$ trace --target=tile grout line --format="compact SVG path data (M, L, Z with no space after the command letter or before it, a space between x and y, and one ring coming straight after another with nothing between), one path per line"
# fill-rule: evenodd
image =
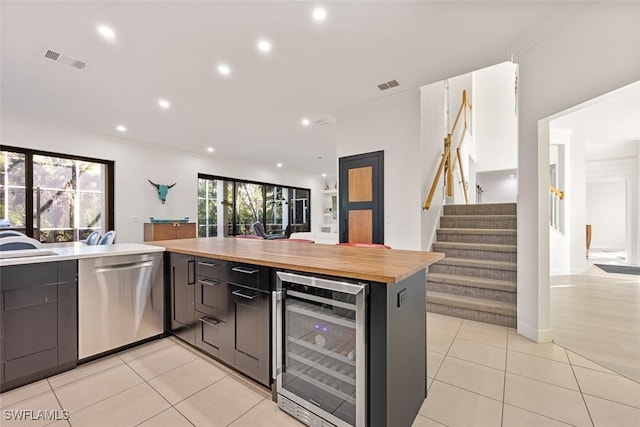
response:
M595 425L593 418L591 414L588 406L583 391L582 393L582 388L576 374L572 364L570 362L570 366L580 393L582 400L586 410L591 422L592 426L596 426ZM563 348L567 357L568 360L570 360L566 349Z
M504 425L504 414L506 395L506 385L507 365L508 361L509 343L509 334L507 330L507 336L505 354L504 366L503 389L501 419L501 427L505 426Z
M240 415L231 421L227 426L231 426L234 423L240 418L245 415L254 408L256 407L265 400L269 398L265 397L259 400L259 401L244 412Z

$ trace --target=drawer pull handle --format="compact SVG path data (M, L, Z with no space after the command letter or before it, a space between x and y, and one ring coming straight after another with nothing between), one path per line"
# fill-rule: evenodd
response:
M241 267L236 267L232 268L232 271L245 274L254 274L258 272L260 270L254 269L248 269Z
M256 298L257 298L258 294L250 295L243 294L242 292L238 290L239 291L233 291L232 294L233 295L241 297L247 299L252 300Z
M200 320L201 322L213 327L216 327L222 321L208 317L202 317L204 318L200 318Z
M198 264L203 266L210 267L214 267L220 265L218 264L205 262L199 261Z
M205 279L201 279L200 278L199 283L210 286L216 286L220 284L221 283L210 281Z

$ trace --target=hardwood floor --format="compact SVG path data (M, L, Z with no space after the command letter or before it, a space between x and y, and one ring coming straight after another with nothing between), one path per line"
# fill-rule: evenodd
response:
M551 323L554 330L554 342L637 382L640 382L640 276L608 274L593 265L585 275L551 276Z

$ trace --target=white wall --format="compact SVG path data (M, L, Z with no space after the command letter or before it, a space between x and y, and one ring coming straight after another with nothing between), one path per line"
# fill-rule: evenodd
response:
M143 238L143 222L148 222L148 217L165 218L181 218L187 216L193 221L197 221L197 174L201 173L303 187L312 189L312 228L317 232L322 219L322 178L309 176L282 170L274 170L218 159L213 156L202 156L154 145L137 143L129 140L65 129L41 126L12 120L2 119L0 141L3 145L27 148L64 154L90 157L115 161L115 226L118 242L141 242ZM160 204L156 190L146 179L159 183L178 184L169 191L165 205ZM139 223L131 222L132 216L140 219Z
M483 188L482 199L482 204L499 203L517 203L517 169L506 170L490 171L477 173L477 182Z
M465 181L468 185L469 179L469 156L475 154L476 150L473 133L473 129L470 111L467 109L468 126L467 131L464 136L464 140L460 141L464 127L464 111L460 117L456 129L452 136L451 158L453 163L453 198L447 201L448 204L465 204L464 192L461 182L461 178L459 164L456 158L456 149L460 146L460 157ZM474 100L473 72L462 75L450 78L446 82L448 86L447 99L448 114L447 117L448 125L447 132L452 131L454 123L462 102L462 94L465 90L469 101L473 106Z
M410 90L335 113L337 120L337 153L340 157L384 150L384 177L385 243L395 249L421 250L420 222L421 218L420 155L420 98L417 90Z
M578 5L578 11L554 32L523 52L515 52L519 66L519 134L518 157L519 179L518 222L518 332L536 341L548 341L552 338L549 311L549 260L548 197L549 133L547 120L554 114L640 79L640 52L638 45L640 34L637 18L640 14L640 2L601 2Z
M478 172L496 170L513 169L517 168L517 118L515 104L515 80L517 65L510 62L507 62L473 72L473 102L474 136L476 147L476 168Z
M593 182L587 183L586 194L586 218L587 224L592 224L592 233L591 248L606 249L624 249L626 241L625 237L626 205L626 184L624 180L608 182Z
M624 226L624 243L621 247L625 249L627 262L638 264L638 213L639 209L638 188L638 176L637 169L638 157L627 149L636 149L637 142L626 146L621 146L620 151L611 149L608 154L603 153L600 158L586 162L586 180L587 184L604 182L613 184L622 181L625 188L624 199L618 199L618 205L609 205L610 210L615 212L621 216ZM630 154L624 157L615 157L620 152ZM596 248L595 243L592 241L592 247Z
M420 92L421 129L420 140L420 177L422 200L423 205L442 157L444 138L446 134L446 114L444 102L446 81L442 81L421 87ZM445 194L442 175L441 176L429 210L422 210L421 217L421 227L422 231L421 250L429 250L435 240L436 232L445 198Z

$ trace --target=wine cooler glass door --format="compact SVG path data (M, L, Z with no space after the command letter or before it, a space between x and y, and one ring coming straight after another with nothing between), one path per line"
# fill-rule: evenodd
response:
M336 425L364 426L365 389L365 347L364 342L365 308L365 285L348 283L278 272L278 283L281 293L281 328L279 349L282 349L280 373L278 377L278 389L280 393L317 415Z

